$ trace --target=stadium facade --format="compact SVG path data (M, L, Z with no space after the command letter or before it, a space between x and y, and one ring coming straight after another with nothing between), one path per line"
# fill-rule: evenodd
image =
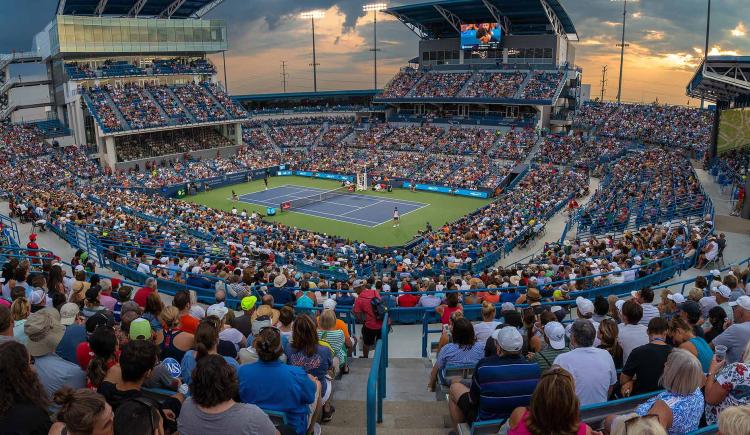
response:
M68 130L63 128L59 142L96 144L101 163L113 169L135 165L139 159L125 162L118 155L119 148L131 143L147 143L158 138L170 138L176 141L189 136L224 137L223 144L233 148L242 144L241 122L247 115L233 107L217 80L216 69L206 56L228 50L226 24L220 20L201 19L224 0L132 0L126 1L60 0L54 18L35 38L31 52L6 54L0 57L2 80L0 87L0 119L15 122L53 120L70 129L70 136L64 137ZM37 63L44 74L14 77L11 68L19 63ZM183 151L176 148L174 155Z

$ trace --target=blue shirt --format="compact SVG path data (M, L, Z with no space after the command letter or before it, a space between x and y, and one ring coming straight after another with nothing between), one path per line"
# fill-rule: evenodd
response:
M46 392L48 397L52 397L56 391L65 386L68 386L75 390L86 387L86 375L78 365L65 360L54 353L35 358L34 366L40 381ZM49 409L55 411L60 407L56 405L51 405Z
M190 384L191 378L191 373L195 368L197 364L195 358L197 351L187 351L183 357L180 363L181 367L181 376L182 382L186 384ZM239 363L235 359L225 356L222 357L229 363L229 365L237 369L239 368Z
M701 363L703 371L708 374L710 364L713 357L713 352L707 342L703 338L699 337L694 337L688 341L695 346L697 353L697 357Z
M65 332L55 351L57 355L58 355L65 360L78 365L76 353L77 346L81 343L87 341L87 337L84 325L72 324L65 328Z
M704 410L704 397L699 387L693 393L683 396L667 391L658 394L636 408L635 413L641 416L647 415L656 401L661 400L669 407L673 415L673 419L672 424L668 431L668 435L678 435L683 434L697 430Z
M325 395L327 388L326 375L333 362L333 356L329 348L321 345L317 345L316 352L311 355L304 354L305 351L297 350L292 346L285 347L285 353L287 357L287 364L300 367L306 372L317 378L321 383L321 396Z
M308 426L307 421L310 410L308 406L316 400L316 388L315 384L301 367L287 365L278 360L271 362L265 362L261 361L251 364L242 365L238 371L240 400L244 403L254 404L261 408L286 413L289 424L301 435L305 434Z
M289 302L293 302L294 298L293 294L289 291L283 288L275 287L271 287L268 292L269 294L273 296L275 304L279 304L283 305Z
M437 357L436 364L438 368L442 369L448 366L475 366L484 356L484 343L477 342L472 346L468 347L464 346L460 346L454 343L448 343L442 347Z
M507 418L516 407L528 406L533 392L542 374L538 363L529 361L519 355L514 357L493 355L479 361L474 371L471 388L469 393L471 402L479 407L478 420L486 420Z

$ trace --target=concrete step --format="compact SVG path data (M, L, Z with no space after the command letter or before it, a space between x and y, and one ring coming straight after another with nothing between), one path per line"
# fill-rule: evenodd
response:
M378 433L388 433L445 434L450 421L447 406L444 402L437 402L385 401L383 407L383 422L378 425ZM344 433L337 430L349 430L349 433L363 433L366 427L366 402L354 400L334 401L336 409L333 419L330 423L322 425L323 433Z

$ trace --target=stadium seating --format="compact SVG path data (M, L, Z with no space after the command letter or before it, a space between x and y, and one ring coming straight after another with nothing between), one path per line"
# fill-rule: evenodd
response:
M513 98L526 77L526 74L522 72L484 72L475 75L459 96L463 97L478 98Z
M621 142L612 138L594 138L586 139L580 136L566 136L548 135L543 138L536 161L561 165L568 165L588 167L593 167L616 158L626 150L625 145Z
M472 74L467 72L457 73L444 73L430 72L424 79L417 83L411 91L407 95L408 97L425 98L453 97L457 95L466 81L470 78Z
M424 74L421 70L417 70L410 68L405 68L394 76L389 83L384 87L383 98L390 98L405 97L410 91L422 78Z
M549 72L544 71L542 72L532 72L530 79L524 88L521 95L521 99L532 100L548 100L552 98L559 87L562 80L565 74L559 71Z

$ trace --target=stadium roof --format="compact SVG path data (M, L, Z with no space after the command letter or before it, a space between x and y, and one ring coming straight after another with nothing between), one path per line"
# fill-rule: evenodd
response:
M258 94L234 95L232 98L239 101L263 101L274 100L313 98L346 97L362 97L375 96L383 90L365 89L367 90L344 90L330 91L308 92L298 92L278 93Z
M703 98L709 101L718 102L730 102L741 96L750 96L750 56L709 56L707 60L701 63L691 80L688 84L686 90L687 95L696 98Z
M578 40L577 32L570 17L558 0L536 0L532 1L516 0L437 0L428 2L388 8L384 11L396 17L422 38L441 38L458 36L460 23L499 22L506 34L536 34L553 32L566 35L569 40Z
M168 18L200 18L224 1L222 0L58 0L57 15L110 16L133 17L138 16Z

